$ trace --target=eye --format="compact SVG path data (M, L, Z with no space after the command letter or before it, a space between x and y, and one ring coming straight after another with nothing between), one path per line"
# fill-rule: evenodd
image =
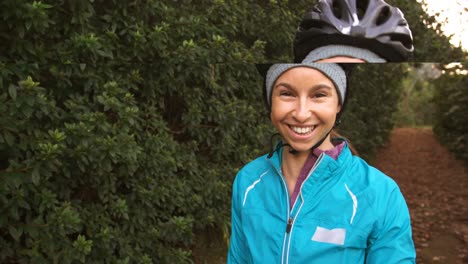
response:
M293 96L292 92L286 90L284 91L280 91L280 96L285 96L290 97L288 96Z
M327 95L325 93L319 92L320 93L315 93L314 96L316 98L326 97Z

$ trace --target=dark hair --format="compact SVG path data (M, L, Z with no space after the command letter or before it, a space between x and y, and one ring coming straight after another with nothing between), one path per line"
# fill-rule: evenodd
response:
M354 68L355 68L357 63L338 63L343 69L345 72L347 79L346 88L347 86L345 97L346 99L341 106L341 111L337 114L336 121L338 124L342 122L339 120L347 104L347 103L352 95L352 92L350 88L350 77ZM359 156L358 152L349 139L343 136L337 131L336 127L335 126L330 133L330 138L332 142L334 139L341 138L346 140L348 144L348 146L353 155Z
M355 147L354 147L349 139L345 137L338 133L336 129L333 129L330 134L330 137L331 141L332 141L339 138L341 139L345 139L352 154L358 156L359 156L358 152Z

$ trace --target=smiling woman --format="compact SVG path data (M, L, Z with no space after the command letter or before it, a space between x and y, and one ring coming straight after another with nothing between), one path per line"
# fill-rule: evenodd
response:
M348 66L330 62L371 62L400 61L413 50L411 33L400 11L381 0L321 0L305 17L296 36L295 57L300 63L273 64L266 70L264 93L271 121L281 137L281 141L269 153L249 163L239 171L233 185L232 208L232 230L227 263L335 263L415 263L415 252L411 230L409 210L400 189L392 179L351 153L348 143L344 138L332 138L331 134L343 110L347 95ZM366 49L371 42L362 39L362 32L377 28L377 34L389 34L393 22L398 25L391 34L405 37L381 43L375 38L372 42L379 42L376 50ZM329 34L337 34L337 30L347 37L335 37L333 43L324 42L310 43ZM365 28L365 17L373 17L390 24L382 23Z
M258 158L241 169L234 182L232 204L232 232L227 263L275 263L279 261L299 263L414 263L415 252L411 234L410 217L406 203L397 185L393 180L351 153L346 140L329 136L346 99L346 73L338 64L305 62L298 64L276 64L270 67L266 77L266 94L270 109L270 119L282 138L270 154Z

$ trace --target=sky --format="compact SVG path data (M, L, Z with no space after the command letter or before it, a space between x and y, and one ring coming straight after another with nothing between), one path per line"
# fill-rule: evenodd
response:
M433 15L439 13L438 21L441 22L447 21L447 23L441 27L442 29L447 36L454 34L451 40L451 43L456 46L460 46L460 42L462 47L466 51L468 51L468 0L418 0L420 2L422 1L428 4L427 5L428 11L427 9L428 14Z

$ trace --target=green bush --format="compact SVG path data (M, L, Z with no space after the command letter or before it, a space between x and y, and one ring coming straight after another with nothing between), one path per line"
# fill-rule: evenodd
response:
M436 90L434 100L436 107L435 124L433 129L438 137L458 158L464 160L468 165L468 124L465 119L468 115L468 79L466 73L467 65L460 65L459 67L449 68L445 68L445 73L438 79L434 83Z
M225 228L229 223L231 182L238 169L253 158L265 152L272 132L261 97L261 82L254 66L256 62L292 60L291 45L295 27L309 5L298 1L175 1L105 1L101 0L49 1L5 0L0 2L0 44L0 206L0 262L13 263L177 263L192 262L193 231L217 227ZM382 93L374 91L366 93L366 105L390 105L379 110L363 107L357 97L350 102L343 127L362 152L371 151L382 142L391 127L389 119L371 125L372 117L379 120L391 112L396 92L392 90L388 99L382 101ZM382 82L388 82L375 73L370 74ZM359 89L366 89L366 84L352 85ZM366 120L354 126L353 120Z
M350 80L349 87L349 98L342 117L342 124L338 127L338 131L350 140L358 152L360 156L366 159L372 159L379 147L386 143L394 126L394 113L396 112L402 89L402 80L407 70L407 64L361 64L353 70Z
M232 36L250 28L235 21L223 20L225 12L231 12L229 18L247 21L246 5L231 10L222 0L206 9L198 4L195 9L180 9L177 1L151 1L130 3L115 1L34 2L16 1L2 1L0 7L5 23L1 23L0 104L0 181L1 214L0 219L0 262L43 263L105 262L114 263L174 263L191 262L190 249L193 245L193 230L228 224L229 220L229 196L232 179L239 166L258 154L268 137L261 101L256 100L261 94L253 61L263 56L264 41L236 40ZM214 14L208 20L203 12Z

